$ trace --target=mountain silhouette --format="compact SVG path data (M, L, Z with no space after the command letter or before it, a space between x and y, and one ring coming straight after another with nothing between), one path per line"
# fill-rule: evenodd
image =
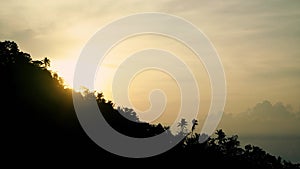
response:
M111 166L117 164L123 167L127 166L144 167L138 164L141 163L149 167L155 167L159 164L173 165L180 164L186 167L191 166L202 168L220 167L224 168L260 168L269 169L280 168L285 169L300 168L300 164L295 164L269 154L259 147L251 145L241 147L237 135L230 136L226 136L223 130L217 130L214 136L210 137L204 134L195 133L195 128L198 124L197 119L190 122L182 119L178 125L180 132L176 135L169 133L171 139L181 134L187 134L187 136L172 149L159 155L147 158L136 159L121 157L106 151L94 143L86 134L79 123L74 109L72 97L73 89L66 88L62 83L62 79L55 73L48 69L51 63L49 59L45 58L41 60L32 60L30 55L19 50L18 45L12 41L4 41L0 43L0 71L1 81L0 85L1 91L1 136L3 161L7 163L14 163L22 161L29 163L44 162L45 164L63 162L76 166L77 163L92 163L100 165L108 164ZM73 93L83 99L95 99L102 114L106 120L114 129L123 134L132 137L141 138L145 138L157 135L167 130L170 126L164 126L160 124L151 124L140 121L133 110L129 108L116 108L112 102L105 99L102 93L85 90L86 91ZM186 126L189 123L193 124L192 131L187 131ZM200 143L198 138L207 138L205 142Z

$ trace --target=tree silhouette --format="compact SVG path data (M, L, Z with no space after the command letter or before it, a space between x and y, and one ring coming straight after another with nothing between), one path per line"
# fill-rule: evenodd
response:
M28 63L32 60L31 59L30 55L26 53L20 52L16 43L12 41L3 41L5 42L1 42L0 47L0 64L3 66L8 66L14 64L21 64Z
M174 163L174 160L181 162L191 160L195 163L184 163L185 168L190 165L205 166L223 168L236 168L293 169L300 168L300 164L294 164L279 157L272 156L262 149L256 146L248 145L241 149L237 134L228 138L223 130L217 130L214 136L209 137L203 133L201 134L193 133L197 124L197 120L192 120L192 137L187 137L170 150L153 157L138 159L133 159L121 157L108 152L98 146L86 135L78 121L73 105L72 96L80 98L80 104L84 105L87 100L91 99L95 99L103 116L110 125L117 131L130 137L143 138L155 136L163 132L167 132L169 139L166 141L171 143L176 136L166 130L170 127L159 124L151 124L140 121L133 110L129 108L115 108L113 102L105 99L101 92L90 91L87 89L82 92L75 92L62 85L59 75L46 69L50 66L50 60L34 61L29 54L20 51L16 43L9 41L0 42L0 73L1 81L0 86L2 98L0 102L1 110L1 144L2 162L19 161L23 160L28 163L32 162L57 163L62 161L68 164L77 166L77 162L92 163L104 165L108 163L110 167L114 164L120 164L125 167L142 162L150 165L157 162ZM178 125L181 134L186 133L186 129L188 124L185 119L181 119ZM199 143L198 139L206 141Z
M187 133L186 129L187 130L188 121L187 123L186 119L182 118L180 121L180 123L179 121L177 127L180 127L180 133L183 133L181 134Z
M117 111L125 117L130 120L134 122L139 122L139 118L138 118L136 113L133 109L125 107L117 107Z
M192 136L195 129L196 125L198 125L198 120L197 119L193 119L192 122Z
M49 60L46 56L43 60L44 67L46 68L50 67L50 58Z
M37 67L41 67L43 64L43 62L38 60L34 60L36 61L32 61L33 65L35 65Z

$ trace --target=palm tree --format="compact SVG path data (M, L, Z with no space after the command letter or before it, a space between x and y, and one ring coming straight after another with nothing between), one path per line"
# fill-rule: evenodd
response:
M50 67L50 58L49 60L46 56L42 61L44 65L45 68Z
M196 125L198 125L198 120L194 119L192 121L192 135L193 137L193 132L195 129Z
M180 127L181 130L180 133L186 133L186 129L188 122L184 119L182 118L180 122L179 121L177 127Z

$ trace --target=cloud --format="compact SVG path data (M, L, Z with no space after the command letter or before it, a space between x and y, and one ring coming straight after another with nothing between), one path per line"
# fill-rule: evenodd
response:
M134 0L130 2L126 1L90 0L83 1L77 0L67 0L63 1L47 0L38 3L33 0L20 1L16 0L0 1L1 10L0 15L0 40L15 40L23 51L30 53L34 59L40 59L47 56L51 59L53 66L66 60L74 60L78 57L83 46L94 33L106 24L120 17L140 12L164 12L183 17L201 29L209 38L215 46L222 60L227 78L228 90L227 108L232 112L238 112L262 99L276 99L296 105L300 95L299 85L300 81L299 77L300 33L299 24L300 13L299 9L300 1L294 0L287 2L281 0L265 1L255 0L246 2L241 0L216 1L194 0L188 0L184 2L180 0L168 0L163 2L143 1ZM58 74L67 74L65 66L58 66Z
M280 102L273 104L269 101L265 100L257 104L253 107L244 112L237 114L224 114L219 126L221 128L229 135L234 134L238 134L240 138L242 145L249 144L260 146L270 153L274 155L280 156L284 158L295 162L299 162L300 156L299 147L300 149L300 110L295 110L289 105L285 105Z
M265 100L264 102L258 103L253 107L244 112L235 115L231 114L227 114L225 113L220 123L219 127L225 129L225 131L229 131L232 133L237 133L245 136L246 135L261 136L259 135L270 136L300 136L300 111L294 111L290 105L285 105L280 102L273 104L269 101Z

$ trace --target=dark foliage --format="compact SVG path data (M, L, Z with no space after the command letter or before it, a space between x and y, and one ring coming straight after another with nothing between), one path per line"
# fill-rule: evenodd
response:
M89 139L81 127L78 121L73 107L72 96L72 90L64 87L58 75L46 69L50 66L50 60L46 58L40 61L33 61L30 55L19 51L17 44L10 41L0 42L0 69L1 81L0 85L1 89L1 126L2 160L12 165L20 163L24 164L27 163L33 164L43 162L46 164L62 162L72 165L76 165L80 163L103 165L109 162L110 166L117 165L126 165L137 166L138 163L143 162L149 167L156 167L163 164L170 165L196 166L200 168L228 167L231 168L261 168L265 169L278 168L286 169L299 168L299 164L294 164L271 155L258 147L250 145L241 148L238 139L236 135L229 137L221 130L216 131L215 136L208 138L204 143L199 143L198 140L207 136L194 133L195 126L198 124L196 120L192 121L193 126L192 130L184 140L183 140L172 149L160 155L148 158L140 159L131 159L118 156L110 153L102 149ZM77 93L83 100L89 97L96 100L103 115L110 125L116 130L128 136L141 138L154 136L165 131L169 127L140 122L133 110L126 108L114 108L113 102L105 100L102 94L86 90L84 93ZM183 119L178 125L184 133L187 122Z

